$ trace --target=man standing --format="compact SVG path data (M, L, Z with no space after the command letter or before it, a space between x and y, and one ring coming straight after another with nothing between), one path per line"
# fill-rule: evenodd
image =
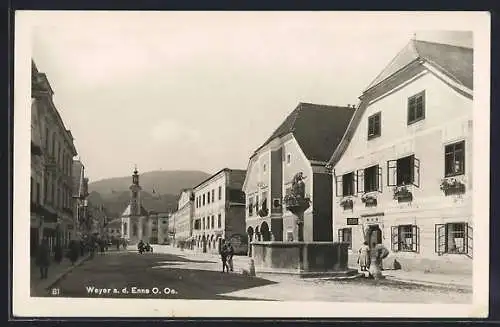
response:
M50 251L48 243L48 239L45 237L40 245L37 256L36 263L39 267L40 269L41 279L46 279L48 274L48 268L50 265Z
M221 240L221 245L219 251L220 255L221 255L222 266L222 270L223 274L227 269L227 272L229 272L229 268L227 264L228 250L227 246L224 239Z
M229 268L232 273L233 271L233 261L234 249L231 243L229 241L227 244L227 254L228 270Z

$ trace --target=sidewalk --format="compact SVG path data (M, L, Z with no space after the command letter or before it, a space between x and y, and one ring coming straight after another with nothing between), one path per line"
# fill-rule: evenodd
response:
M425 273L421 271L388 270L384 270L383 273L386 278L391 280L408 283L454 289L459 289L467 291L472 291L472 275L456 274L455 275L434 273ZM171 246L163 245L154 245L155 252L163 253L166 252L192 259L198 259L203 258L218 262L220 258L218 254L196 252L191 250L183 250ZM233 264L235 273L241 273L243 269L248 271L250 260L249 256L233 256Z
M430 273L426 273L418 271L389 270L384 270L383 273L386 278L397 281L405 282L430 286L434 286L471 291L473 283L472 279L472 275L458 274L453 275L449 274Z
M65 258L58 264L53 261L49 267L48 272L48 279L41 279L40 274L39 267L35 264L35 260L31 258L30 267L30 290L31 296L40 296L46 292L48 288L49 288L76 267L80 265L88 259L89 259L89 255L87 254L76 261L74 265L72 265L69 259Z

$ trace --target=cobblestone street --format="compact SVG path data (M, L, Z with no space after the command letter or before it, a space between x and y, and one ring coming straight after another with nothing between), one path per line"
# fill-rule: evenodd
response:
M57 291L51 291L63 297L118 297L197 299L209 299L274 300L283 301L300 300L305 301L368 302L445 303L470 303L473 294L465 291L451 291L437 287L423 286L388 280L378 282L362 279L341 281L316 278L304 279L288 275L260 274L256 277L243 276L236 268L234 273L224 274L220 271L221 267L216 255L197 254L187 250L182 253L177 249L171 249L172 253L151 253L140 255L134 251L124 252L110 252L103 255L99 255L76 268L54 286ZM244 256L235 259L235 266L244 261ZM50 290L45 294L37 294L41 296L52 296ZM163 252L170 250L163 248Z

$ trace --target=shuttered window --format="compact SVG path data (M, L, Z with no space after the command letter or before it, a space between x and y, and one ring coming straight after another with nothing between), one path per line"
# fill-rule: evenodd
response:
M393 252L419 252L419 230L418 226L414 225L400 225L396 226L391 226L391 247Z

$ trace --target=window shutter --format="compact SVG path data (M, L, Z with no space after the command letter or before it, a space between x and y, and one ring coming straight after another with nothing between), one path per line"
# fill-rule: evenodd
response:
M342 175L338 176L335 176L336 184L336 195L337 197L341 197L343 192L342 185Z
M420 185L420 163L419 159L415 158L413 158L413 180L413 185L417 187L421 186Z
M446 251L446 225L444 224L437 224L435 228L436 228L435 232L436 240L436 252L440 255L444 254Z
M363 193L364 191L364 170L362 169L358 170L357 170L356 174L357 184L357 193Z
M418 226L414 225L412 225L412 251L415 252L419 252L419 236L418 234L419 230Z
M397 252L399 249L399 239L398 230L398 226L391 226L391 248L393 252Z
M382 167L378 166L378 181L377 190L380 192L382 192L382 186L383 182L382 175L382 169L383 171Z
M473 257L473 227L468 224L466 224L466 228L467 238L466 240L467 244L467 256L471 258Z
M338 232L338 241L339 243L343 242L342 237L342 229L339 229Z
M387 162L387 186L396 186L397 178L396 180L397 174L397 160L391 160Z

